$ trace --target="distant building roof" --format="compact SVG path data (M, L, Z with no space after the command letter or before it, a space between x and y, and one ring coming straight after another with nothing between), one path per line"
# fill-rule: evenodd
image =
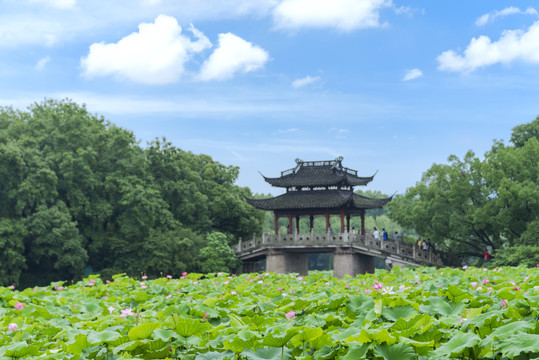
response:
M256 208L264 210L276 211L283 210L332 209L346 208L350 210L355 209L368 209L381 208L393 198L375 199L362 196L349 191L337 190L319 190L317 191L291 191L281 195L272 198L262 199L254 199L246 198L247 202Z
M328 161L315 161L307 162L296 158L297 167L282 172L280 177L274 178L264 177L265 181L273 186L290 188L340 186L354 186L365 185L372 181L375 176L365 177L361 177L357 176L357 171L342 166L342 157Z

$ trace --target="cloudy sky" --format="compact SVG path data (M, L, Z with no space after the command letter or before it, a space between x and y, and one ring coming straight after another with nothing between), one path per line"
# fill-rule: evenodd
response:
M379 172L367 189L403 193L434 163L445 163L450 153L461 157L470 149L480 156L490 148L493 139L509 139L512 127L533 120L539 113L539 7L530 1L475 0L470 2L409 0L0 0L0 105L23 109L46 98L70 98L121 127L132 130L142 145L154 138L163 136L183 150L207 154L223 164L240 166L239 185L251 187L254 192L278 194L282 191L266 185L258 172L271 177L295 165L294 159L329 160L343 155L345 166L358 170L363 177Z

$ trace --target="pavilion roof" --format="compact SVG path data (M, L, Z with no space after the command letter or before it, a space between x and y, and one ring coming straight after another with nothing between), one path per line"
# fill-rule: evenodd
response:
M296 210L319 209L323 208L328 209L338 209L342 208L351 209L368 209L381 208L390 201L392 197L381 199L370 198L356 194L350 191L342 190L320 190L316 191L291 191L275 197L263 199L246 199L248 203L259 209L272 211L287 210Z
M304 187L321 187L339 185L358 186L367 184L373 180L374 176L364 177L358 177L357 171L342 166L342 156L336 159L328 161L313 161L309 162L296 159L297 167L281 172L281 176L274 178L264 177L265 181L276 187L284 187L288 188L293 187L299 188Z

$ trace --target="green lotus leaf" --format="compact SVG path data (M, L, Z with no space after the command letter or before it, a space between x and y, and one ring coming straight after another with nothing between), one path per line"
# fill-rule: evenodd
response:
M105 331L97 332L90 332L87 337L87 340L90 345L100 344L105 343L109 343L114 341L121 337L122 336L118 333L114 331L104 330Z
M350 296L350 300L346 306L347 312L352 314L356 316L365 312L368 310L373 308L374 302L373 298L370 296L361 294L359 295Z
M241 329L237 334L231 335L231 340L226 340L222 343L225 349L234 351L236 353L241 353L245 348L254 350L258 347L257 344L259 344L259 335L252 331L245 329Z
M535 327L534 325L526 321L517 321L501 326L497 327L495 330L481 341L480 345L483 347L492 347L493 343L498 340L505 339L516 336L517 333L525 332Z
M437 349L435 351L436 355L441 356L447 355L452 357L459 356L463 354L469 349L474 347L480 340L480 338L476 334L470 333L457 332L456 334L452 335L451 339L446 343L442 345Z
M332 346L324 345L321 349L315 352L313 358L316 360L331 360L335 359L340 352L342 347L338 346Z
M245 349L242 353L242 357L245 356L249 360L270 360L279 359L288 360L292 358L291 355L292 349L284 349L278 348L272 347L274 348L260 348L255 351L249 349Z
M23 342L18 342L7 347L6 351L4 354L5 357L18 358L26 358L30 356L35 356L40 354L39 347L37 344L33 344L29 345L26 341L21 341Z
M263 345L271 347L277 347L279 348L287 345L291 338L295 336L299 332L299 328L294 328L284 329L275 327L273 331L266 334L263 339Z
M461 302L455 303L448 301L443 298L434 298L436 299L431 299L430 303L432 304L435 311L439 314L445 317L452 316L460 316L460 315L465 307L465 304Z
M160 323L154 322L150 323L147 323L138 325L133 328L129 331L128 335L131 340L140 340L149 338L152 335L153 331L161 326Z
M291 339L292 344L297 347L299 345L307 342L312 343L312 341L319 337L323 334L323 330L320 328L311 328L303 326L299 328L299 332Z
M175 323L175 329L178 334L183 337L188 337L201 334L205 331L211 329L211 324L210 326L207 322L203 322L197 319L183 318L174 315Z
M195 360L220 360L231 359L235 356L233 352L228 350L227 351L221 352L213 351L199 354L198 353L194 359Z
M167 342L170 341L170 340L176 333L172 330L161 328L159 328L153 331L153 337L160 340Z
M71 343L67 345L67 350L69 353L76 354L81 354L83 350L84 349L90 346L90 345L87 340L87 336L84 334L79 334L75 336L75 340Z
M370 344L362 344L355 342L351 342L350 344L349 342L349 347L348 351L344 356L340 357L340 360L355 360L364 358L366 354L370 347Z
M386 360L392 360L396 359L403 360L415 360L416 356L413 347L407 344L401 343L390 345L383 344L375 346L373 351L375 356L382 357Z
M382 310L382 316L390 320L395 321L399 319L407 319L415 315L417 315L417 312L415 308L411 306L407 305L408 306L388 307L384 307Z
M523 353L539 353L539 334L518 333L514 336L500 341L498 347L501 352L503 356L508 356L506 357L512 358L519 355Z

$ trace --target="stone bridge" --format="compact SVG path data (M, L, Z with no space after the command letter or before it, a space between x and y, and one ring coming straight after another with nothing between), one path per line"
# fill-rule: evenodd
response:
M360 274L374 272L374 257L384 258L388 266L442 266L440 259L431 251L420 250L417 246L404 243L400 241L375 239L370 235L344 233L312 234L262 234L261 238L254 237L250 240L246 241L239 240L232 248L243 263L244 272L259 271L254 265L265 257L266 263L266 271L280 273L296 273L307 275L308 269L308 253L333 253L334 275L341 278L347 275L353 276Z

